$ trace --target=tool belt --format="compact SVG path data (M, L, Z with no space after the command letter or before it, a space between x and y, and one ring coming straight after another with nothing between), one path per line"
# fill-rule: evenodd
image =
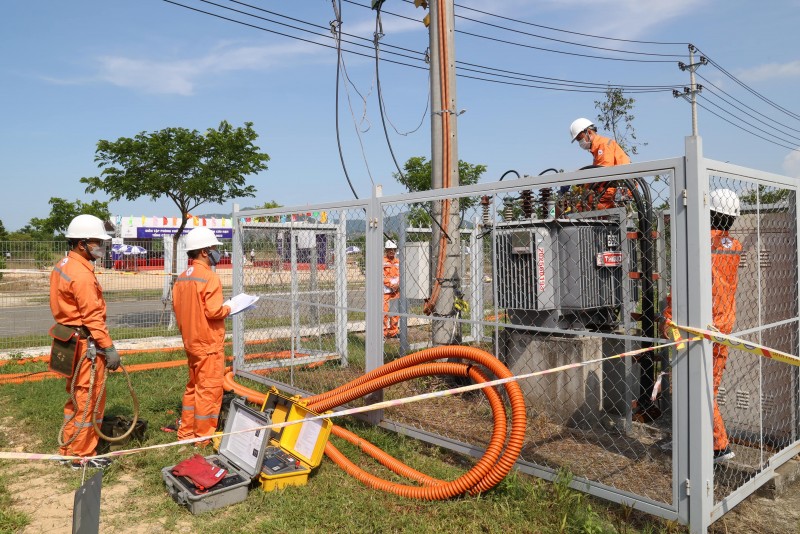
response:
M50 361L48 367L52 371L67 377L72 376L76 364L79 358L79 339L85 339L91 336L88 330L85 326L73 326L57 323L50 329L49 334L53 340L51 347Z

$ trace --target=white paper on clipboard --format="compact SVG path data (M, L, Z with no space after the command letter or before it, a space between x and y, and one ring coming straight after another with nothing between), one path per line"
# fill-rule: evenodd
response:
M294 451L305 458L311 459L322 429L323 420L315 420L311 421L305 421L301 423L301 428L298 434L298 437L294 446Z

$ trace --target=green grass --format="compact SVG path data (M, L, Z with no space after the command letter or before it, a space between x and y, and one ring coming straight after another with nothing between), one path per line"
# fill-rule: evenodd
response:
M674 527L631 517L630 510L598 501L568 488L569 476L563 473L554 484L514 473L486 494L433 502L413 500L369 489L345 473L326 457L305 486L266 493L258 488L251 490L245 502L195 517L176 504L167 495L160 473L162 468L176 463L193 453L173 447L123 457L104 473L104 490L131 477L138 482L131 487L123 505L126 513L107 517L109 531L132 527L131 518L147 524L162 523L165 531L288 532L489 532L571 533L656 532L675 531ZM62 406L66 396L63 380L45 380L38 382L0 386L0 410L31 443L40 440L37 452L57 451L56 434L62 421ZM134 373L131 378L141 403L141 418L148 420L148 430L141 446L173 442L176 435L159 431L161 426L172 423L179 414L179 407L187 374L185 367ZM463 474L474 461L467 457L355 421L343 419L337 421L412 466L432 476L451 480ZM108 382L106 416L130 415L131 402L123 376L114 375ZM19 531L31 518L13 511L0 468L0 532ZM395 478L350 444L332 437L333 443L358 464L379 475ZM127 364L183 358L182 352L126 355ZM58 472L65 487L75 490L80 484L80 473L65 469ZM35 372L44 368L44 363L0 366L0 372ZM363 359L356 351L364 340L351 338L352 358ZM0 430L0 448L9 443ZM246 386L264 390L262 385L247 381Z

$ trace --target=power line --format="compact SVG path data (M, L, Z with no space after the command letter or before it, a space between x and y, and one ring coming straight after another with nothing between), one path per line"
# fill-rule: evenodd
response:
M550 37L523 31L465 16L457 13L453 16L479 24L535 38L557 42L569 45L626 54L677 58L684 56L681 54L667 54L625 50L605 47ZM408 20L417 21L414 18L388 11L383 10L384 13ZM345 0L345 2L365 8L371 9L371 6L361 4L352 0Z
M786 148L793 151L800 151L797 147L788 146L781 143L776 142L757 134L752 132L741 126L723 117L717 113L711 110L697 101L698 106L707 111L713 115L743 131L768 142L772 144Z
M800 115L797 114L779 105L757 91L753 89L730 73L717 63L710 58L698 48L696 50L705 56L709 63L710 63L732 80L746 90L758 98L771 106L800 121Z
M718 94L707 86L703 86L704 91L706 91L711 94L716 98L724 102L730 106L753 119L785 136L793 138L800 141L800 137L797 137L792 134L778 128L771 123L763 120L752 114L737 106ZM800 130L796 130L792 128L788 128L796 132L800 132Z
M782 140L784 139L759 127L745 120L733 113L723 108L700 93L699 94L700 98L702 98L710 104L728 115L745 124L750 127L755 129L767 135L776 139Z
M572 86L580 88L593 86L603 91L580 91L584 92L604 92L609 85L620 88L627 92L653 92L640 89L673 89L679 85L661 86L632 85L575 81L544 77L504 70L465 62L457 61L457 65L466 65L481 69L512 73L535 79L540 83L552 85L563 85L568 87ZM199 0L199 1L241 14L322 37L327 37L326 35L317 33L307 29L295 26L219 4L210 0ZM320 45L327 46L316 41L310 41L294 36L270 30L213 13L169 1L171 3L206 14L266 31ZM279 16L311 26L326 29L325 27L263 9L235 0L230 1ZM402 50L422 56L421 52L389 44L385 45L390 48ZM386 53L409 59L416 60L422 59L411 55L397 53L390 50ZM372 48L372 46L341 39L345 43L363 48ZM504 75L478 71L468 68L464 70L500 77ZM370 40L360 36L340 32L340 34L366 41ZM551 89L553 88L522 84L512 84L520 86L527 86L533 88ZM344 49L344 51L365 57L372 57L353 51ZM469 77L477 80L484 80L483 78L473 76ZM394 63L408 65L398 61L386 60ZM510 80L520 79L514 76L507 76ZM543 80L553 80L560 83L553 83ZM499 80L490 80L494 83L499 83ZM420 66L414 66L418 68L425 68Z
M478 38L490 40L502 43L547 52L601 60L652 63L667 63L675 61L673 60L652 60L625 58L621 58L602 56L552 49L525 44L466 31L456 29L454 33L458 33ZM683 56L668 54L653 54L641 52L634 52L586 45L579 43L556 39L552 39L556 41L576 46L587 47L613 51L621 53L639 54L659 56L676 57L681 57ZM507 28L502 28L513 32L545 39L551 39L544 37ZM385 12L397 17L409 20L416 20L396 13L389 12ZM364 8L371 8L352 0L344 0L349 3Z
M687 45L690 43L680 42L671 42L651 41L637 40L608 37L573 31L537 24L492 13L478 9L458 4L453 4L460 9L476 12L485 15L521 24L563 33L604 40L642 44L665 45ZM408 3L414 3L410 0L403 0Z

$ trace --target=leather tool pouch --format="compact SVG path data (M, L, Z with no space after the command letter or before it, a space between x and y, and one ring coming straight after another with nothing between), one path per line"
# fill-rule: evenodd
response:
M72 376L76 362L78 361L78 351L80 335L76 328L59 324L55 324L50 330L49 333L53 340L51 348L50 360L48 368L52 371L67 377Z

